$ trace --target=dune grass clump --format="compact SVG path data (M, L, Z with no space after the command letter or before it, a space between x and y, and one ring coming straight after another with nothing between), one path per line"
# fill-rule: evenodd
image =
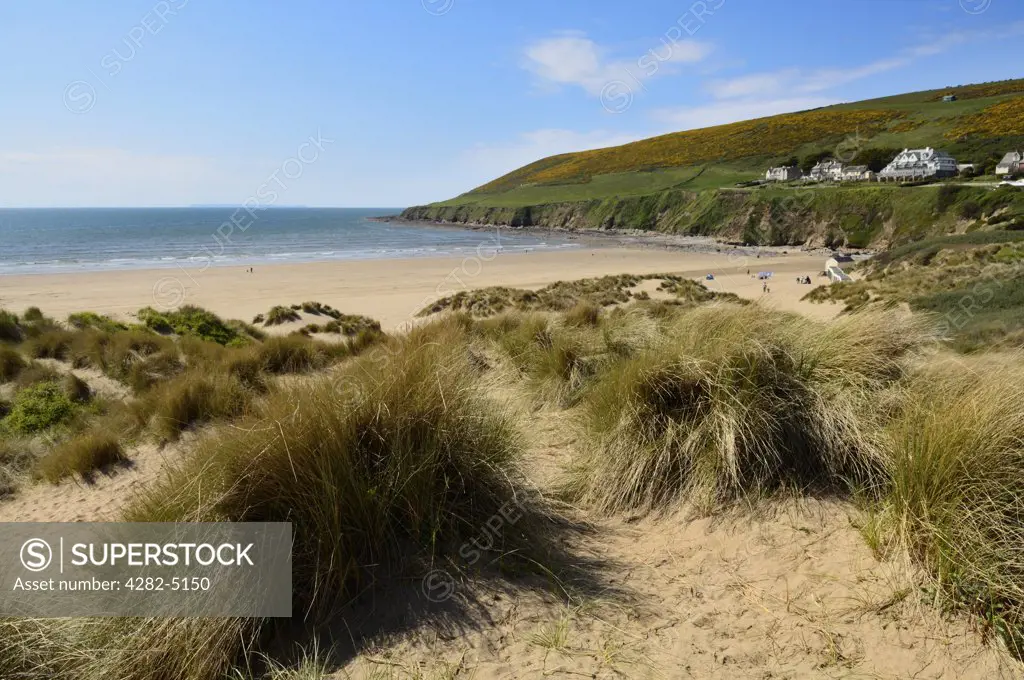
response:
M353 337L366 333L370 333L381 334L381 326L379 322L371 318L359 315L351 315L338 313L328 322L323 327L324 332L339 334L349 337Z
M48 366L36 361L31 361L20 371L15 379L15 385L18 390L31 386L46 382L55 382L59 380L59 374Z
M92 395L92 391L87 383L73 374L68 372L63 378L61 382L63 392L72 402L81 403L89 401Z
M311 301L307 301L300 304L299 307L303 312L315 315L325 315L336 319L343 315L331 306L319 302Z
M0 346L0 383L12 381L17 378L27 365L24 359L18 351L12 348L5 346Z
M113 333L105 333L93 330L87 330L76 333L71 346L69 357L73 366L77 368L95 367L109 377L131 387L137 393L141 393L156 383L168 380L181 373L184 368L177 345L173 340L145 330L132 329Z
M21 341L23 336L17 315L0 308L0 341L6 341L16 343Z
M578 303L563 315L563 320L566 325L580 327L595 327L598 325L601 313L601 307L590 302L583 301Z
M239 372L244 374L247 366L260 373L279 374L289 374L302 373L323 368L350 354L346 346L317 342L301 335L291 335L282 337L272 337L248 349L246 353L238 356L229 363L229 372Z
M301 316L297 310L284 306L278 305L273 307L267 312L263 321L263 326L273 326L301 320Z
M272 393L247 420L206 433L182 464L145 493L125 516L132 521L290 521L294 532L293 561L294 608L315 620L332 615L351 595L390 577L412 574L418 579L435 564L456 556L459 546L499 513L515 507L520 496L515 462L520 442L509 416L478 392L476 371L469 362L465 335L458 329L433 327L390 342L386 352L349 361L338 376ZM105 658L91 663L122 670L122 678L186 678L205 680L224 677L258 635L259 621L185 620L118 620L106 624ZM528 516L501 531L492 549L496 556L537 545L525 535L533 525Z
M33 358L49 358L63 361L68 358L75 338L75 333L62 329L53 329L41 333L29 339L25 344L27 354Z
M0 499L15 492L20 485L21 479L31 467L35 459L35 454L27 439L8 436L0 438ZM0 663L0 668L4 667Z
M91 624L84 619L56 619L0 618L0 666L0 677L21 680L45 680L84 677L77 674L91 653L82 646L84 636L78 634Z
M882 393L904 375L906 363L926 336L920 325L893 313L844 319L827 325L754 307L723 306L688 310L675 318L662 341L630 358L611 364L585 394L582 419L588 444L585 454L571 473L565 488L571 497L605 511L662 509L685 499L704 511L741 497L771 492L783 487L824 490L846 489L851 482L875 488L883 477L884 461L876 436Z
M85 481L91 481L95 473L127 460L115 433L93 429L81 434L62 443L38 459L35 463L32 474L53 484L77 474Z
M29 306L22 315L23 320L27 322L36 322L43 321L45 317L40 308L36 306Z
M207 374L189 371L150 391L141 399L130 407L140 428L149 428L160 440L173 441L178 440L183 432L198 425L220 419L239 417L247 412L255 395L254 391L232 376L221 373Z
M890 479L883 501L867 531L871 543L884 551L903 548L933 575L941 590L955 603L966 606L981 618L985 632L1000 634L1016 657L1024 656L1024 497L1024 355L1009 353L974 359L949 360L928 366L908 385L906 402L886 429L890 459Z

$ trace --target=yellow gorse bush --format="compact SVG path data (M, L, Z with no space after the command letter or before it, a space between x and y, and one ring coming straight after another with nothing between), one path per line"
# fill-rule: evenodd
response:
M976 114L963 117L957 125L945 134L947 138L955 139L971 135L977 135L985 137L995 137L1007 135L1019 135L1024 133L1024 97L1016 97L988 107Z
M839 140L845 135L867 135L887 128L892 121L903 118L905 114L899 111L818 109L794 114L786 114L669 134L620 146L557 156L539 161L499 178L477 190L484 193L502 191L526 184L580 181L595 175L668 167L694 165L718 160L791 153L801 145L827 139Z

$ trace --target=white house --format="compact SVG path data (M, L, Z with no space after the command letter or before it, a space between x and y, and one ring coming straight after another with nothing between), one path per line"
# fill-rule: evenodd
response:
M848 166L843 169L841 176L841 181L873 181L875 178L875 173L869 169L866 165L858 165L854 166Z
M765 177L766 181L775 182L783 182L795 180L802 177L802 173L798 167L792 166L771 167L767 172Z
M1012 151L1007 153L996 167L995 171L996 175L1006 175L1024 172L1024 152L1019 151Z
M947 153L929 147L915 150L904 149L898 156L877 175L881 181L903 181L932 178L952 177L957 175L957 161Z
M972 174L976 171L976 167L974 163L959 163L957 166L957 170L959 174Z
M825 272L828 278L833 282L848 282L852 281L851 277L841 268L839 261L835 258L831 258L826 261Z
M844 166L842 162L832 159L826 159L816 164L811 171L809 177L813 181L840 181L842 178L842 174Z

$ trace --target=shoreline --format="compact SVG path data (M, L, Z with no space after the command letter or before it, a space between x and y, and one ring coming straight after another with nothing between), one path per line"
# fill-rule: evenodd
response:
M275 305L319 301L347 313L365 315L379 320L386 330L407 326L419 310L440 298L465 290L496 286L536 289L552 283L608 275L670 273L701 280L710 272L717 278L705 283L713 290L735 293L748 299L760 299L783 310L804 311L813 316L833 316L833 306L804 303L799 299L811 289L794 283L796 275L809 275L824 283L817 275L825 267L822 255L792 250L788 254L731 250L700 252L648 247L617 247L610 244L604 247L584 247L554 251L500 252L485 247L466 257L423 257L403 259L341 260L256 266L251 274L242 266L187 268L0 275L0 307L20 314L29 306L39 307L45 314L61 319L74 312L92 311L128 321L143 306L167 309L191 303L208 309L223 317L248 321ZM771 294L764 296L760 284L747 273L766 269L777 273Z
M395 223L413 226L424 225L439 227L460 228L475 231L503 229L525 234L557 236L569 240L590 240L597 244L624 247L649 248L693 252L720 252L733 250L766 254L785 254L797 252L830 257L836 253L864 256L874 255L876 250L855 248L835 249L824 247L808 248L802 245L777 246L755 245L718 239L714 237L666 233L635 229L573 229L562 227L518 226L485 223L420 220L406 219L399 214L367 218L370 222Z

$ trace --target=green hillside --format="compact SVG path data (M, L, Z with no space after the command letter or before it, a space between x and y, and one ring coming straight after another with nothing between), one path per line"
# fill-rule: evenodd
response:
M963 162L990 163L1007 150L1024 145L1024 79L977 85L972 85L893 96L669 134L615 147L560 155L539 160L440 205L476 204L507 207L647 194L672 188L694 190L734 186L738 182L762 177L766 167L796 158L803 161L828 153L849 162L866 157L871 149L896 149L932 146L947 150ZM956 102L942 102L945 94L956 94Z
M931 146L950 152L961 162L972 162L990 174L1005 151L1024 147L1024 79L905 94L669 134L615 147L560 155L539 160L455 198L405 210L405 219L458 223L578 229L622 228L705 235L765 244L802 244L860 247L886 247L927 236L999 228L1024 228L1024 191L1009 189L995 192L990 177L969 185L913 187L883 184L738 186L761 177L768 166L795 162L808 169L819 158L833 156L848 163L870 165L879 169L901 149ZM956 94L957 101L943 102L946 94Z

